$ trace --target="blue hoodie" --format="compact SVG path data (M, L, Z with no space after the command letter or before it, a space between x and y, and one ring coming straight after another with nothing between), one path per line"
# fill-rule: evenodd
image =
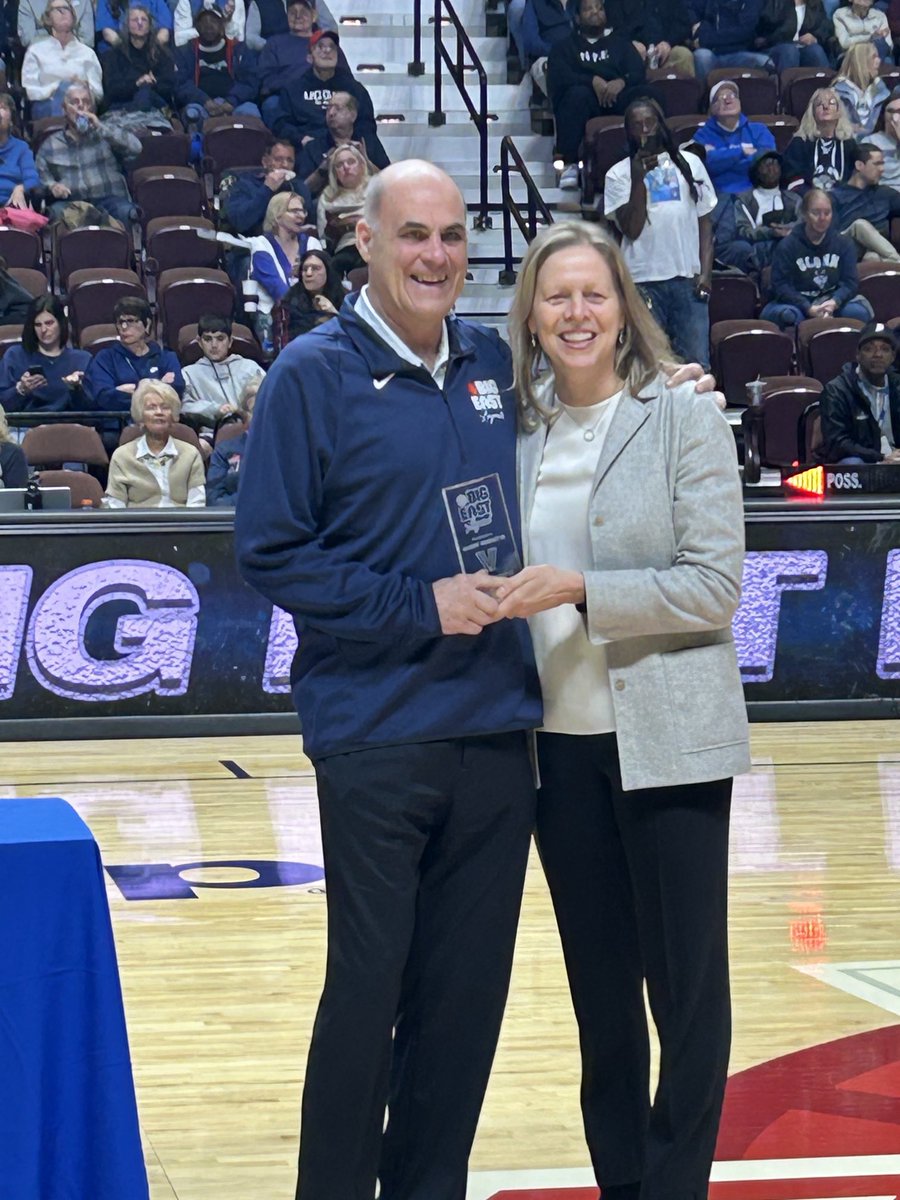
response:
M26 191L40 186L40 179L37 172L32 151L24 140L9 135L5 144L0 145L0 204L6 204L15 186L22 185Z
M696 132L696 141L707 147L705 164L717 194L742 192L752 188L749 172L751 163L760 151L776 148L773 135L767 127L759 123L749 121L745 115L741 114L737 127L731 132L724 129L714 117L710 117ZM741 144L749 144L755 147L753 155L745 154Z
M101 350L94 356L87 373L87 380L93 399L94 409L103 412L130 411L132 394L116 390L119 384L136 384L146 378L159 379L168 372L174 373L174 387L179 396L183 395L184 383L179 362L173 351L162 349L156 342L150 341L147 355L137 356L119 342Z
M260 391L243 460L235 530L239 568L249 584L293 616L301 644L291 670L294 698L302 723L305 749L314 759L365 748L528 729L541 723L539 688L525 621L500 621L473 637L442 635L431 583L461 572L441 488L499 474L515 537L519 537L515 471L516 422L509 353L496 333L451 317L448 322L450 357L443 389L426 370L404 361L355 316L352 296L334 319L291 343L278 357Z

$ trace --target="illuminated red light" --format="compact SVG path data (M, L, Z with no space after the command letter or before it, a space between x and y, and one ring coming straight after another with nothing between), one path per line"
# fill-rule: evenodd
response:
M825 492L825 473L822 465L801 471L796 474L785 477L783 481L785 487L797 492L822 498Z

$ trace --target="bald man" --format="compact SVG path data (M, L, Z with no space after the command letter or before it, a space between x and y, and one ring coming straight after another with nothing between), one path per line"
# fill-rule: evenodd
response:
M535 802L525 732L540 724L542 706L525 622L493 621L498 605L485 591L458 515L466 510L479 533L496 534L493 554L514 563L519 530L515 491L515 420L509 352L496 333L451 316L467 267L466 210L455 183L431 164L411 160L388 167L371 184L357 239L370 279L333 320L294 341L278 358L260 392L242 475L235 537L246 581L294 616L300 647L292 674L306 751L316 768L328 894L328 951L326 979L311 1042L303 1099L298 1200L373 1200L379 1179L382 1200L464 1200L470 1151L505 1005Z

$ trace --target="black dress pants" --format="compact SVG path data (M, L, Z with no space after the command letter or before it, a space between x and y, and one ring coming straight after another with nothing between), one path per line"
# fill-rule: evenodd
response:
M727 865L731 780L631 792L622 791L615 734L583 736L537 734L541 784L538 796L537 841L557 917L579 1030L583 1072L581 1102L587 1140L598 1185L639 1200L705 1200L722 1105L730 1045L730 1006L727 947ZM651 1106L649 1094L649 1038L643 992L644 981L660 1045L660 1080Z
M303 1095L298 1200L373 1200L379 1178L381 1200L465 1200L468 1158L493 1059L507 992L535 805L533 777L524 732L382 748L329 757L316 763L328 902L328 946L326 978L314 1028Z

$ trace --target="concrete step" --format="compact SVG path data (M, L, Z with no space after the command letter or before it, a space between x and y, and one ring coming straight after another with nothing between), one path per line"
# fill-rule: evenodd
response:
M408 82L390 85L380 85L376 74L364 76L364 83L371 95L376 114L386 112L408 114L419 112L426 113L432 111L434 104L434 85ZM489 113L498 115L512 113L520 109L528 113L528 96L531 90L523 91L523 85L493 84L488 87L487 103ZM470 119L463 98L452 81L445 78L442 93L442 108L444 112L465 114L465 120ZM473 79L472 93L477 102L477 79Z
M385 26L344 26L340 29L342 48L349 61L402 62L405 69L413 54L413 35L411 25ZM507 46L505 39L470 35L479 59L485 64L489 62L506 64ZM424 34L422 46L422 59L428 72L433 71L434 55L432 34L430 30ZM455 47L455 39L447 43L449 48Z
M379 0L373 5L367 0L328 0L328 8L339 23L355 18L365 18L369 24L378 24L396 21L413 27L413 0ZM483 32L485 25L485 13L484 0L453 0L453 7L470 36L475 32ZM426 25L432 15L431 5L423 3L423 21Z
M406 121L398 124L379 124L379 136L392 158L410 157L414 151L420 152L425 138L430 157L440 160L441 164L459 164L474 172L473 145L477 154L478 139L474 129L460 131L457 126L446 126L435 129ZM515 146L527 164L552 160L552 139L531 133L530 127L522 120L522 132L511 133ZM509 131L504 124L503 132L490 130L488 141L488 157L491 165L499 163L501 138ZM520 123L521 114L515 113L515 122Z
M353 72L359 82L371 91L374 85L386 87L395 87L409 84L412 78L408 73L406 61L381 62L377 57L369 56L367 51L361 51L355 57L345 50ZM492 62L488 61L483 63L489 89L497 85L507 85L507 75L505 60L501 62ZM425 74L416 78L416 82L433 90L434 73L428 70ZM473 72L468 73L467 82L472 93L477 97L477 89L479 85L477 73ZM456 92L455 87L444 70L441 78Z
M430 144L437 144L437 139L456 139L457 144L448 147L447 154L452 157L458 155L461 162L471 161L471 138L478 138L469 111L445 112L446 122L440 126L429 126L430 109L414 111L375 106L380 138L415 139L418 143L424 139ZM510 134L517 142L535 136L529 114L520 110L497 115L497 120L489 122L489 144L496 144L495 156L499 161L499 146L503 136Z

